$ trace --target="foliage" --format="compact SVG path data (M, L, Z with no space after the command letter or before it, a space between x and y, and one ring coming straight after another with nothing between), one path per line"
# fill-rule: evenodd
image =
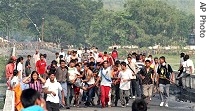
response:
M171 45L185 45L188 38L188 34L190 34L194 28L194 14L189 14L176 8L161 0L124 0L122 1L124 5L123 10L116 11L104 9L105 3L117 3L113 0L64 0L20 0L16 1L10 0L0 0L0 10L1 8L0 17L1 18L0 25L4 36L11 34L10 38L15 38L20 41L25 40L37 40L38 36L40 39L43 31L44 41L54 42L64 44L68 44L78 46L87 46L94 45L102 49L106 49L109 45L137 45L141 47L145 47L152 46L156 44L159 44L163 46Z

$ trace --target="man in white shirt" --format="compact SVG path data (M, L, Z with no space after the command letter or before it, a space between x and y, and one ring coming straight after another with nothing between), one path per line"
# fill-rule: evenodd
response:
M60 83L56 81L54 72L50 72L49 75L50 82L49 80L47 81L46 82L44 86L44 93L47 94L46 102L47 108L48 111L59 111L59 100L60 102L59 98L58 93L59 95L59 91L61 91L62 97L62 104L65 105L64 94L64 92L62 88Z
M38 50L36 50L36 52L33 56L35 66L36 66L36 63L39 59L40 61L40 54ZM36 69L37 68L35 68L35 69Z
M126 62L121 62L121 69L123 69L119 72L120 86L120 98L122 106L122 107L126 107L126 104L127 106L129 102L129 98L130 82L132 77L132 73L131 70L127 69L126 66Z
M185 55L184 60L185 60L182 64L184 69L183 72L186 72L188 74L193 74L194 72L194 66L193 62L189 57L189 55Z
M108 105L109 99L109 95L111 87L112 82L111 77L112 79L111 70L111 69L108 64L108 61L104 61L103 64L103 68L99 71L98 78L95 84L98 84L101 79L100 87L101 93L101 100L102 108L105 108L105 105Z
M65 58L65 54L66 55L63 49L61 49L61 53L60 51L59 56L62 55L63 55L63 58Z

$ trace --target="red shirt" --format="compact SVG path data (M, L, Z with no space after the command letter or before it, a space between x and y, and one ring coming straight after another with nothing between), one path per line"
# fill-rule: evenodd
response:
M45 61L44 60L42 61L43 60L38 60L36 63L37 72L40 74L44 74L46 71L46 67L47 65Z
M10 63L6 65L6 71L5 69L6 75L7 80L8 79L12 77L13 76L13 72L15 67L14 63Z

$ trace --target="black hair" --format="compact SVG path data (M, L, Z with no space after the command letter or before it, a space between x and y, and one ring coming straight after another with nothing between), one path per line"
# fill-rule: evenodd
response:
M181 53L180 56L180 57L184 57L185 55L185 53Z
M27 55L27 58L31 57L31 55Z
M90 62L89 65L91 66L95 66L95 63L94 62Z
M165 63L165 58L166 57L162 56L158 59L163 59Z
M184 57L184 61L187 61L189 59L189 55L185 55Z
M53 73L56 77L56 71L52 70L50 70L48 74L48 76L52 75Z
M124 61L120 63L122 66L126 66L126 61L125 63Z
M128 55L127 60L128 58L133 59L131 58L133 57L129 56Z
M90 67L90 64L88 63L84 63L84 66L89 67Z
M136 59L137 61L140 60L140 56L141 55L137 54Z
M136 99L132 104L132 111L147 111L147 104L144 99Z
M23 90L20 98L21 100L21 102L24 108L25 108L35 105L36 100L39 99L40 101L41 97L41 96L39 92L31 88Z
M158 59L158 57L154 57L154 61L156 59Z
M43 54L44 58L48 57L47 56L47 54Z
M45 57L44 54L40 54L40 59L42 56Z
M63 55L60 55L59 57L60 59L63 58Z
M13 76L17 76L18 74L18 70L16 69L14 70L13 71Z
M107 54L106 50L104 53L105 54Z
M58 51L57 53L56 51L55 55L59 55Z
M39 77L39 73L37 71L33 71L31 74L31 83L34 83L33 75L36 73Z
M120 63L120 61L118 60L114 62L116 63L114 64L119 65Z
M148 62L150 63L151 61L150 60L146 60L145 63Z
M102 62L104 63L103 64L106 62L108 63L108 61L106 60Z
M72 59L72 61L71 59L69 63L75 63L75 59Z
M60 60L60 65L62 62L66 63L65 60Z
M74 67L80 67L80 64L78 63L74 65L76 66Z
M152 55L147 56L150 57L152 57Z
M54 59L51 63L52 66L54 64L57 65L57 61L55 60Z

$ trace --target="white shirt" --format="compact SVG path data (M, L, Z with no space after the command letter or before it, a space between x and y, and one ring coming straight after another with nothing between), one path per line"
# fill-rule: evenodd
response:
M17 66L17 70L20 71L20 80L22 80L22 76L23 68L23 63L22 65L20 61Z
M11 85L10 83L11 87L15 87L19 82L18 76L13 76L12 80L11 81Z
M192 69L192 73L194 73L194 65L192 60L191 59L187 59L189 60L182 62L183 68L184 66L184 71L186 71L186 73L190 74L190 68L189 68L191 65Z
M130 88L130 81L123 82L123 80L127 79L125 80L133 78L132 77L132 72L130 70L126 69L126 71L120 71L118 77L121 79L120 84L120 89L123 90L129 90Z
M38 53L39 54L35 54L33 55L34 61L35 65L37 61L40 60L40 54Z
M65 59L67 63L69 63L71 59L71 55L66 55Z
M60 52L59 55L63 55L63 58L65 58L65 52Z
M111 80L111 67L109 67L105 69L103 68L102 70L100 70L98 75L101 78L101 85L103 85L103 86L108 86L111 87L112 81L108 81ZM107 78L106 80L105 77ZM104 74L102 75L102 74ZM104 76L103 75L104 75ZM104 77L105 76L105 77ZM108 79L108 80L107 80Z
M62 89L62 88L60 83L56 81L53 82L55 83L50 82L50 80L47 80L44 86L44 88L47 88L49 92L50 91L51 91L55 93L57 95L55 96L52 94L47 94L46 102L47 101L54 103L59 103L59 99L58 92L63 90Z
M82 50L77 50L77 54L80 59L82 56L82 52L83 54Z
M75 79L77 76L77 75L81 75L80 74L75 67L71 68L69 66L68 71L69 75L70 73L69 78L70 81Z

